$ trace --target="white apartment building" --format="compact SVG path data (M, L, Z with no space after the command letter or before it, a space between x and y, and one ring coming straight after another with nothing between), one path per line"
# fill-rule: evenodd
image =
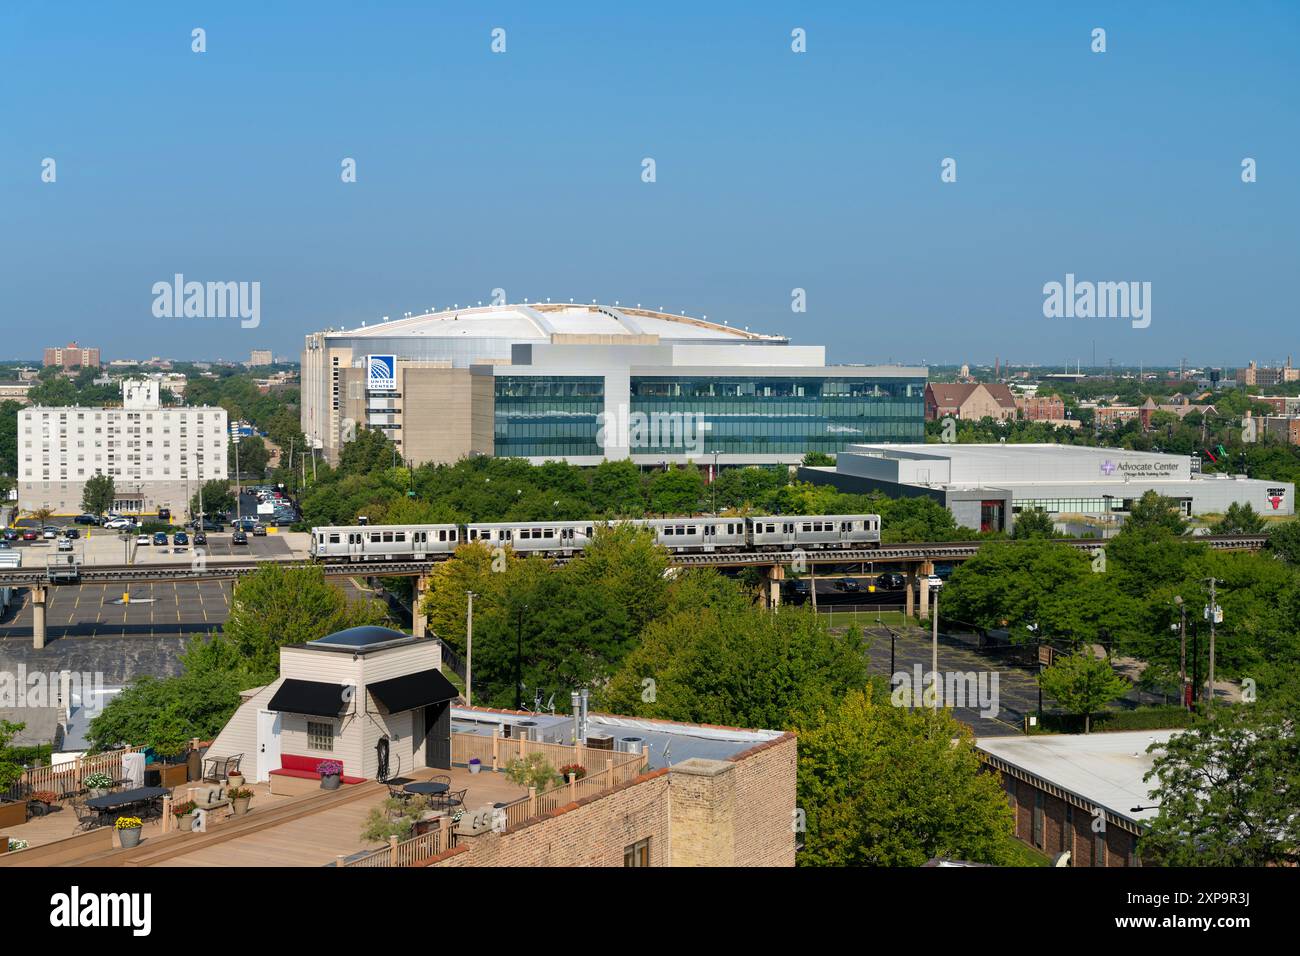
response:
M116 492L115 509L127 513L154 513L164 507L181 517L202 481L227 478L227 411L218 407L160 407L158 380L127 379L122 382L123 404L122 408L66 407L31 407L19 411L19 506L24 512L47 506L57 514L79 514L85 481L97 474L112 476Z

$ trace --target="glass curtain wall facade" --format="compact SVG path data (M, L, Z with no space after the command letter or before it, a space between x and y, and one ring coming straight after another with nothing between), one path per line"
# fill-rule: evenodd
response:
M850 444L875 442L924 443L924 378L821 379L808 377L718 377L632 376L631 381L631 411L652 415L701 415L705 423L704 452L741 455L825 453L841 452ZM643 454L680 453L681 448L649 447L636 450Z
M604 378L599 376L496 376L494 386L494 454L498 457L554 457L603 454L603 450L597 442L598 417L604 410Z

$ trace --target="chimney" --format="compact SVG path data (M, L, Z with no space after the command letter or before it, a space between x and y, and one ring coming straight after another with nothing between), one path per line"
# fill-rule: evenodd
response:
M585 688L580 691L581 707L581 733L580 740L584 742L586 738L589 714L589 690Z
M574 742L575 746L580 743L583 737L582 700L578 691L572 691L570 696L573 719L573 728Z

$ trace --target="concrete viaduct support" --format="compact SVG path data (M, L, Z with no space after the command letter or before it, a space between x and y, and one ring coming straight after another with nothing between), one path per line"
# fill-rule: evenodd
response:
M422 601L428 587L428 575L421 575L416 578L412 599L413 637L422 638L426 636L426 618L421 609Z
M765 582L767 605L769 609L775 611L780 607L781 599L781 587L785 578L784 565L775 564L767 567L765 577Z
M44 648L46 642L47 610L50 595L48 587L43 585L31 586L31 595L33 615L33 648L39 650Z

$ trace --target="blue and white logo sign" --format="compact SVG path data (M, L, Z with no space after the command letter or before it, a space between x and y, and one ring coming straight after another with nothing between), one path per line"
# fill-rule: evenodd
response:
M395 365L396 361L395 355L368 355L367 360L367 391L391 391L396 390L397 386Z

